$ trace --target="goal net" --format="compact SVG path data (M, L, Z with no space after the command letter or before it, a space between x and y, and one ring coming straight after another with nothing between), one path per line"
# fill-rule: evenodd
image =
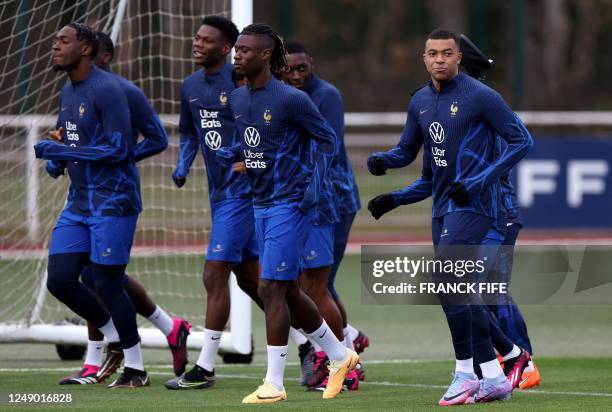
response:
M205 297L201 276L204 255L210 223L209 206L204 167L201 157L196 160L186 185L178 190L172 183L171 176L178 154L178 120L181 81L196 69L190 60L192 39L205 15L220 14L232 18L232 6L241 13L239 28L250 23L251 0L194 0L170 1L158 0L54 1L0 1L2 68L0 95L0 191L3 206L0 210L0 341L30 341L68 343L86 343L85 327L57 326L63 319L76 316L48 293L45 288L47 256L50 234L65 201L69 182L65 175L54 180L45 173L43 161L34 158L32 146L55 126L59 91L66 80L65 75L51 71L51 42L59 28L72 21L82 22L112 35L117 49L111 69L140 86L161 116L170 140L169 148L162 153L139 163L144 210L140 216L128 273L142 282L155 302L170 314L184 316L197 328L202 328ZM245 354L251 351L250 302L232 281L232 333L225 333L220 346L226 351ZM143 346L165 346L165 338L139 317ZM189 341L191 347L201 346L201 335L195 331Z

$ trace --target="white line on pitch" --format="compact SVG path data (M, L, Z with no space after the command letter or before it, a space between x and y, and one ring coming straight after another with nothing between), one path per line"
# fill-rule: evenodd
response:
M612 393L590 392L581 392L573 391L569 392L557 391L551 391L535 389L520 391L514 393L529 394L554 395L569 396L584 396L607 397L612 397ZM372 386L405 387L410 388L439 389L446 389L447 385L421 384L415 384L380 381L366 381L359 385ZM72 371L76 368L0 368L0 372L41 372ZM230 379L240 379L261 380L261 375L235 374L218 374L216 377ZM150 371L149 375L168 376L168 373L156 371ZM286 380L296 381L299 379L293 378L286 378Z

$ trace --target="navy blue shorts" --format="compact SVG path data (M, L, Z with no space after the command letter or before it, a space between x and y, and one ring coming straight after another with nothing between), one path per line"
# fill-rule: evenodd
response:
M69 253L88 253L92 262L102 265L123 265L128 263L137 222L139 215L123 216L95 216L91 217L78 215L65 210L61 213L51 236L49 255Z
M334 243L334 224L327 224L325 225L316 225L312 227L304 247L302 254L302 269L312 269L324 267L333 265L334 259L333 251Z
M237 263L256 259L258 254L258 248L255 234L255 230L253 206L251 199L239 199L229 199L218 202L211 206L212 218L212 225L210 239L206 259L213 261L219 261Z
M294 281L300 276L302 253L305 243L314 223L315 211L314 207L305 215L299 211L297 202L286 204L267 207L255 206L255 227L259 251L259 260L262 266L261 278L269 280Z

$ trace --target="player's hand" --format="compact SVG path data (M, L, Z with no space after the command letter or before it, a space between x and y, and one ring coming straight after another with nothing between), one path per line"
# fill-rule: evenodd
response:
M62 143L62 141L63 127L59 127L57 130L48 132L48 137L60 143Z
M384 159L376 155L370 155L367 161L367 165L368 169L372 175L378 176L385 175L387 168Z
M240 161L233 164L233 172L236 173L246 173L246 167L245 162Z
M382 216L396 207L395 202L395 197L390 193L382 194L370 200L368 204L368 209L371 213L373 217L377 220Z
M454 182L449 184L447 191L447 196L457 204L458 206L463 207L469 206L470 202L469 195L465 187L462 183L458 182Z
M172 173L172 178L175 184L178 188L181 188L186 182L186 177L177 175L176 171Z
M60 176L64 174L64 170L66 166L65 162L54 161L50 160L46 162L46 171L51 177L55 179Z

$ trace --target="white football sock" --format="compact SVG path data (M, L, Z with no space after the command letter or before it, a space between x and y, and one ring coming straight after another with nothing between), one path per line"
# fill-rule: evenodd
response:
M464 359L462 360L456 359L456 364L455 371L458 372L466 373L470 374L474 374L473 362L473 358L468 358L470 359Z
M505 361L519 356L521 352L521 350L517 345L513 345L513 349L507 354L502 357L503 361Z
M288 346L273 346L267 345L267 366L266 381L279 390L284 390L283 379L284 381L284 373L287 357Z
M144 368L142 356L140 343L137 344L129 348L123 349L125 360L123 366L142 371L144 371Z
M330 360L335 361L345 360L347 353L347 348L337 339L332 330L328 326L324 319L321 326L313 332L308 334L309 339L319 344Z
M530 360L527 366L524 370L526 372L533 372L535 369L534 365L532 360Z
M354 339L351 339L350 334L350 330L348 326L343 329L344 336L344 340L343 342L346 348L347 347L349 349L354 350Z
M197 365L210 372L214 370L219 347L221 341L222 331L216 331L208 329L204 329L203 339L203 343L201 351L197 362L196 363Z
M349 331L349 336L352 342L358 336L359 332L358 330L351 325L349 324L348 323L346 329L350 330Z
M104 341L96 341L88 340L86 356L84 363L86 365L98 366L99 368L102 364L102 357L104 345Z
M172 331L174 326L174 322L172 318L162 309L158 305L153 313L150 317L146 318L157 327L165 336L169 336Z
M500 377L500 375L505 378L503 371L497 359L493 359L493 360L482 363L480 365L482 373L484 379L496 379Z
M289 337L293 340L296 345L301 345L307 342L307 338L299 331L292 327L290 327L289 333Z
M109 343L115 343L120 341L120 339L117 331L113 322L112 318L109 318L109 321L104 325L99 328L100 332L102 332L106 338Z

